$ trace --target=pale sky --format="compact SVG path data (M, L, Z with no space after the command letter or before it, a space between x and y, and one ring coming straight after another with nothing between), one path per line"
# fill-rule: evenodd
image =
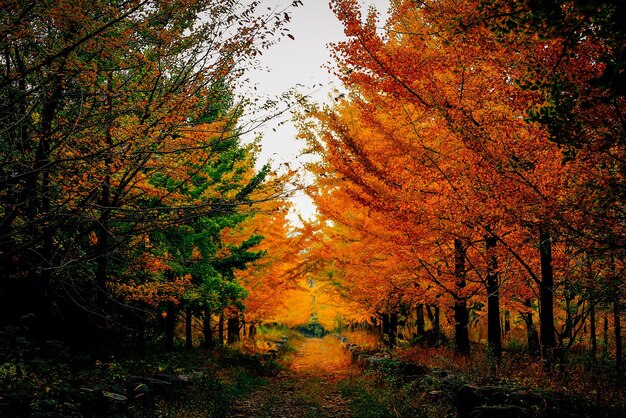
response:
M312 93L312 98L317 102L327 101L329 94L338 83L323 66L331 61L327 44L345 39L341 25L329 8L327 0L302 0L303 6L288 9L292 20L288 23L289 32L295 39L283 37L278 44L263 52L260 61L261 66L247 73L250 80L257 88L256 93L268 98L276 97L290 89L296 87L303 93ZM259 160L261 165L271 159L273 167L278 167L282 164L289 163L291 168L302 167L302 158L299 157L303 144L295 139L296 131L286 112L283 116L271 121L259 129L254 133L263 135L262 150ZM297 192L294 198L295 210L304 217L308 218L314 215L314 207L308 198L301 192ZM389 0L361 0L365 11L370 5L374 5L384 15L388 8ZM275 7L280 11L291 4L291 0L264 0L261 7Z

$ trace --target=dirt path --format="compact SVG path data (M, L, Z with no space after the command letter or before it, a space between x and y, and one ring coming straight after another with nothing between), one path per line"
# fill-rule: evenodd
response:
M278 376L271 378L268 384L254 392L247 398L236 403L230 413L229 417L350 417L348 401L342 397L337 386L339 382L358 372L350 364L349 358L336 338L328 336L322 339L314 338L305 338L294 343L297 351L286 356L282 362L287 367Z

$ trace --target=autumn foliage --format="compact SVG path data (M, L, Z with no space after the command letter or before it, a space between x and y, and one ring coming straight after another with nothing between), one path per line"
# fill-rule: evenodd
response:
M64 339L73 346L99 351L125 345L131 336L140 348L164 338L166 346L173 347L180 317L185 313L187 344L192 344L191 326L198 320L205 322L205 344L225 321L237 317L247 304L258 312L261 295L248 296L256 285L238 273L258 262L264 265L252 274L260 287L282 268L285 283L291 279L282 257L268 253L264 239L286 248L294 232L284 216L270 217L266 228L256 228L264 211L283 213L290 173L274 174L269 166L256 167L257 144L240 140L246 128L242 121L248 102L237 97L233 89L258 54L273 43L290 14L259 10L259 2L161 1L94 2L61 0L41 3L5 2L1 5L0 112L3 127L0 136L0 284L2 327L24 324L28 337L39 344L49 339ZM290 264L297 255L296 247L284 260ZM235 322L229 334L238 335L241 327Z
M435 331L441 330L433 309L445 310L458 353L470 352L470 328L486 323L488 349L498 358L502 351L502 318L516 317L525 326L528 348L545 359L548 366L562 358L569 348L584 341L597 349L596 322L599 314L612 317L618 370L622 365L620 314L623 302L624 225L622 212L624 137L624 94L615 84L623 75L612 68L623 64L623 27L616 27L618 11L601 2L591 2L587 8L571 2L556 2L545 8L514 1L402 1L391 4L389 18L382 29L375 9L362 17L360 4L353 0L335 0L330 5L344 27L347 40L333 45L334 71L343 84L331 105L306 104L300 123L300 135L319 159L308 167L317 180L308 190L319 210L317 259L325 260L330 282L376 323L381 323L384 334L393 345L399 326L411 333L423 334L426 313Z
M308 322L329 329L360 325L381 331L386 344L427 342L437 345L450 338L458 355L469 356L473 343L484 343L490 358L499 365L509 337L517 330L529 352L552 369L574 348L615 357L617 370L622 370L621 315L624 306L626 169L624 7L620 1L400 0L391 2L387 22L380 22L375 8L364 14L358 0L332 0L329 5L343 26L346 38L332 45L333 62L329 67L342 84L327 105L300 101L299 136L315 159L306 166L313 181L305 189L318 208L318 218L295 227L287 215L297 172L257 164L258 142L243 142L250 102L235 93L255 59L283 33L290 13L262 7L260 2L131 0L122 2L57 0L46 2L3 2L0 11L0 325L8 332L23 334L36 345L57 338L95 353L134 344L140 351L151 343L171 349L183 342L190 349L200 339L206 347L254 334L258 323L273 322L296 326Z

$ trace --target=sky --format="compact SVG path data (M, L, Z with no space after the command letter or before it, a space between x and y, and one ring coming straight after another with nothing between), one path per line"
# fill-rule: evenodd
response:
M328 101L333 87L338 87L338 83L323 65L332 62L327 44L345 39L341 25L329 8L327 0L302 0L303 6L288 9L291 19L288 25L289 32L294 38L283 37L277 44L266 50L260 58L260 65L246 74L256 88L255 93L267 98L274 98L294 87L304 93L311 94L312 99L318 103ZM261 165L270 161L273 168L279 168L281 164L289 163L292 169L301 168L306 158L300 156L304 144L295 139L296 129L289 119L290 113L286 113L265 124L249 135L255 136L261 134L263 138L261 143L262 151L258 159ZM298 191L293 198L295 212L291 214L294 220L300 215L305 218L311 218L316 213L313 204L302 191ZM381 12L386 13L390 0L360 0L365 10L372 4ZM291 5L291 0L265 0L261 7L275 7L279 11Z

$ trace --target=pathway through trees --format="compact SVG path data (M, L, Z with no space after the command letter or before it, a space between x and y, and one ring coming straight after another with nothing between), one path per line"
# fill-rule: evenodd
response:
M331 336L327 336L322 339L316 338L307 338L293 342L297 352L286 355L282 362L286 367L278 376L271 378L268 384L254 392L244 400L238 401L234 406L230 414L231 417L350 417L348 401L341 396L338 387L339 382L357 373L357 369L351 366L348 354L341 346L338 340Z

